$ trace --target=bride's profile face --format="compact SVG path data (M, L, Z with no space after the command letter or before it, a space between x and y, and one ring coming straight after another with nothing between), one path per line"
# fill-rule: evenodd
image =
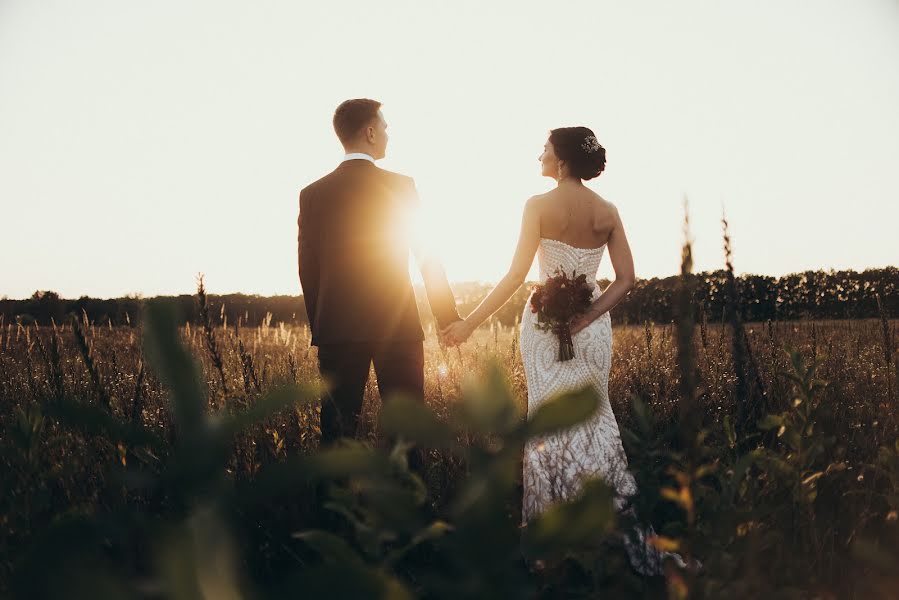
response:
M542 166L542 176L557 178L559 171L559 161L555 154L553 144L547 139L542 153L538 158Z

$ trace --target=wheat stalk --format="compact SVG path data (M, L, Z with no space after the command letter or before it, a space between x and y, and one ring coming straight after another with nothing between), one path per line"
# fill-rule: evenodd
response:
M212 361L219 375L220 382L222 389L223 397L227 397L228 393L228 388L223 366L223 361L218 349L217 343L213 327L210 320L209 313L208 300L205 288L203 275L199 273L197 283L197 303L200 320L203 329L205 345L210 355Z

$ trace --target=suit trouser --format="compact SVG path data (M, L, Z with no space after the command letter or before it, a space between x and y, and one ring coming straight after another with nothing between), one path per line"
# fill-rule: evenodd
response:
M400 342L366 342L320 345L318 349L319 369L331 388L321 401L321 446L328 446L341 437L356 437L363 401L364 390L368 379L370 367L373 363L382 402L389 401L394 394L401 393L419 401L424 401L424 360L423 343L419 341L404 341ZM410 461L416 464L420 460L413 451Z

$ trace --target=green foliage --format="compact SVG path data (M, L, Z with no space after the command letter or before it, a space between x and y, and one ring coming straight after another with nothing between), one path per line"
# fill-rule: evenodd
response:
M765 463L769 470L781 476L788 486L795 503L812 503L816 498L822 477L844 470L847 465L842 461L830 461L841 454L837 446L837 437L824 429L821 424L829 417L830 407L818 401L817 393L825 387L825 382L815 378L817 361L807 367L797 351L788 351L793 369L785 374L793 383L795 393L787 410L779 414L769 414L757 423L760 430L776 432L777 443L774 449L766 448L755 459Z

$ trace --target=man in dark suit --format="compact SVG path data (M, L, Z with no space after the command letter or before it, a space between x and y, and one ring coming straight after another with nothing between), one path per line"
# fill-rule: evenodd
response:
M409 274L409 249L414 252L424 279L427 297L440 329L459 319L453 295L442 267L415 242L416 232L411 226L419 201L412 178L380 169L373 162L386 156L387 125L377 101L366 99L347 100L337 108L332 122L347 155L334 171L301 190L298 224L299 274L312 335L312 345L317 346L320 371L330 387L321 404L321 443L327 446L342 436L355 436L370 366L373 362L381 398L387 400L397 392L424 401L423 332ZM418 453L413 453L412 462L419 463Z

